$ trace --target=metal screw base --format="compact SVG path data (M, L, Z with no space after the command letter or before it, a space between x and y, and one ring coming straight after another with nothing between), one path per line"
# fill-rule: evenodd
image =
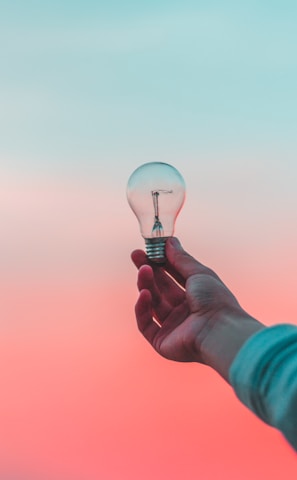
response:
M145 239L146 249L146 253L149 259L155 263L165 263L166 259L165 251L165 247L166 241L168 237L163 237L161 238L147 238Z

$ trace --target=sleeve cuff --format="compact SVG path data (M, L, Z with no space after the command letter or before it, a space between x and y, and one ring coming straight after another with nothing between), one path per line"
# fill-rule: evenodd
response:
M229 373L230 382L240 400L261 419L265 422L281 430L290 442L297 448L297 325L281 324L261 330L248 339L237 354L231 365Z

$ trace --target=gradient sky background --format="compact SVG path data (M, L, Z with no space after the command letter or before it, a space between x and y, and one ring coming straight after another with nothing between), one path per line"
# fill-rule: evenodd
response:
M297 5L295 1L132 1L0 1L0 236L0 385L0 480L134 480L227 479L231 480L296 479L296 456L279 434L259 421L239 403L231 389L213 372L202 366L173 364L157 356L136 331L133 308L137 297L136 272L129 259L130 250L143 246L136 221L126 202L125 190L128 177L136 167L148 161L166 161L179 169L187 182L187 201L177 223L176 233L188 251L216 270L236 295L245 309L265 323L297 322L296 273L297 85Z

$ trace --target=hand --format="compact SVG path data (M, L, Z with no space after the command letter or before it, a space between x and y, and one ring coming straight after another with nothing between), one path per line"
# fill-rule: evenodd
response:
M139 329L159 354L171 360L186 362L198 361L213 366L224 378L228 379L228 371L230 364L239 348L246 338L263 326L244 311L230 291L213 271L200 263L183 250L177 238L169 238L166 244L166 251L167 261L165 265L153 265L147 258L143 251L137 250L132 253L132 260L139 270L138 279L138 287L140 294L135 307L136 317ZM245 319L244 328L238 328L239 319L242 326Z

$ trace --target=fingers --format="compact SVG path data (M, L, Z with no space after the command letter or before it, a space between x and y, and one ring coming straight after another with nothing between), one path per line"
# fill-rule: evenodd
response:
M219 277L210 269L199 262L193 257L186 252L182 247L178 239L174 237L167 239L166 246L166 252L167 260L166 269L181 285L185 285L186 280L191 276L197 274L207 274L219 279Z
M145 264L149 264L148 258L147 257L144 251L140 250L136 250L132 252L131 257L132 260L135 265L138 269L143 265Z
M221 281L221 280L215 272L198 261L184 250L177 238L171 236L166 243L166 253L167 261L164 267L158 266L156 267L155 271L162 271L165 269L178 283L184 287L188 278L193 275L198 274L207 274ZM131 256L133 261L137 268L145 264L149 264L153 266L145 254L142 250L135 250Z
M158 325L153 316L152 299L151 294L149 290L144 289L140 291L140 294L137 302L135 306L135 314L139 330L155 349L160 353L167 358L175 359L175 349L174 345L169 346L171 342L169 340L167 347L168 352L166 353L162 346L164 340L181 324L189 314L189 310L184 304L180 304L168 317L166 322L162 325ZM175 337L179 344L178 333L177 331Z
M150 263L145 253L141 250L137 250L132 253L132 260L139 269L138 286L139 290L146 289L151 292L153 309L156 319L162 324L170 313L171 310L185 300L185 292L180 286L185 287L187 281L191 276L199 274L207 275L214 278L222 283L218 276L210 269L199 262L187 253L176 238L169 238L166 243L166 251L167 261L164 267L154 265ZM170 278L167 273L171 274Z
M143 265L150 265L153 270L156 284L161 292L162 292L162 296L165 296L168 302L173 306L177 305L184 300L184 290L172 280L161 265L153 265L148 259L144 251L140 250L134 250L131 255L132 261L139 270ZM148 288L143 286L142 288ZM177 278L174 279L177 280Z
M138 326L139 329L146 339L153 345L154 340L160 329L160 327L154 322L152 314L152 300L151 293L147 290L141 290L138 300L135 306L135 313Z
M159 289L166 298L170 305L175 306L179 304L184 301L185 295L185 289L178 284L173 280L171 276L169 276L167 272L162 269L158 268L154 272L155 281L159 287Z
M150 292L152 300L152 305L153 311L156 316L158 321L162 323L170 313L172 309L172 305L168 301L162 290L160 291L157 284L155 280L154 273L152 269L149 265L142 265L139 270L137 283L139 291L146 290Z

